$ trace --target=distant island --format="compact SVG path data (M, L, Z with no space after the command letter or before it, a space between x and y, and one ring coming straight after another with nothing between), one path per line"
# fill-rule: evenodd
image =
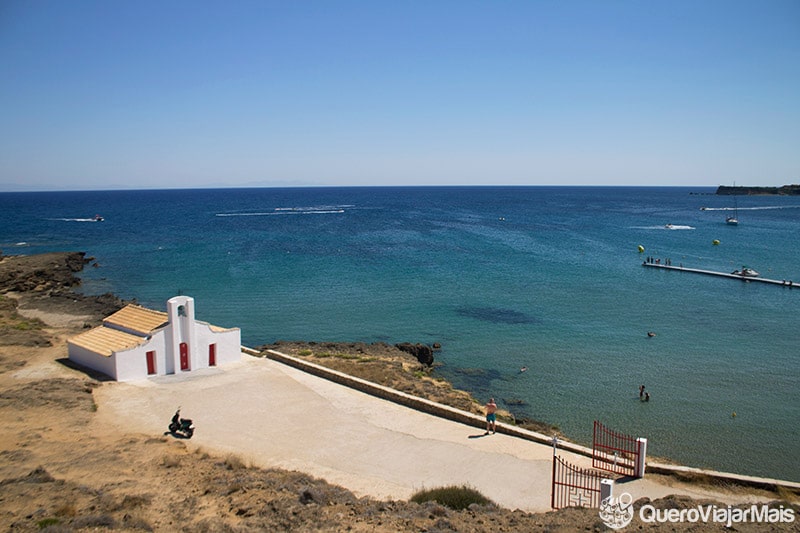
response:
M757 187L735 186L719 186L716 192L717 195L800 195L800 185L795 184L778 187Z

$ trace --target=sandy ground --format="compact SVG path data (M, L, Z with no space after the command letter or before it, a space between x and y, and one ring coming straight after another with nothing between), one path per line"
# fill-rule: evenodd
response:
M406 499L422 488L464 484L472 486L505 508L536 512L550 511L552 447L501 434L484 435L480 430L403 407L305 373L269 359L257 358L242 354L242 362L189 374L166 376L135 383L117 383L100 388L95 394L99 405L97 423L111 427L124 420L125 429L152 435L163 432L172 413L180 405L183 416L194 419L197 430L190 444L223 453L235 452L259 467L275 467L306 472L364 495L382 499ZM654 499L673 494L715 499L730 505L759 500L755 495L707 491L660 476L641 479L617 485L616 492L628 492L635 500L645 496ZM591 467L591 459L559 450L559 454L574 465Z

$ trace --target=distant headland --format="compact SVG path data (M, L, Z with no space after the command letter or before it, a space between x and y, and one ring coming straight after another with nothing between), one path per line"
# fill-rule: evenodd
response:
M717 195L800 195L800 185L795 184L778 187L758 187L736 186L719 186L716 192Z

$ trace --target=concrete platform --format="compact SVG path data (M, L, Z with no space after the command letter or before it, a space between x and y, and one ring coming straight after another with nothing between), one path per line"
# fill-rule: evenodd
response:
M357 494L383 499L407 499L419 489L464 484L477 489L503 507L533 512L550 511L552 446L501 433L485 436L483 430L381 399L272 360L243 355L240 362L216 368L128 383L109 383L96 390L99 423L117 425L123 430L162 436L175 409L180 405L183 416L194 419L197 433L187 444L218 454L233 453L255 466L301 471L345 487ZM761 501L754 496L707 491L658 476L618 484L615 493L628 492L635 499L646 496L654 499L671 494L682 494L698 498L713 498L728 505ZM591 459L581 454L563 450L559 452L571 464L590 468Z

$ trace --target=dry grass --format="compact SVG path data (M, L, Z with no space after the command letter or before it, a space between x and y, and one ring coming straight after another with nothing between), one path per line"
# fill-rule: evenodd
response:
M60 517L74 517L77 515L77 511L75 507L72 503L65 503L56 508L54 511L55 516Z
M778 499L789 504L800 504L800 489L794 489L778 485L775 491Z
M227 470L235 471L238 470L245 470L249 467L242 458L234 454L230 454L225 457L223 464Z
M17 313L17 302L10 298L0 295L0 329L10 329L22 331L42 330L46 325L40 319L34 318L27 318Z
M170 454L171 455L166 455L162 458L161 465L166 468L178 468L181 464L181 457L176 455Z

